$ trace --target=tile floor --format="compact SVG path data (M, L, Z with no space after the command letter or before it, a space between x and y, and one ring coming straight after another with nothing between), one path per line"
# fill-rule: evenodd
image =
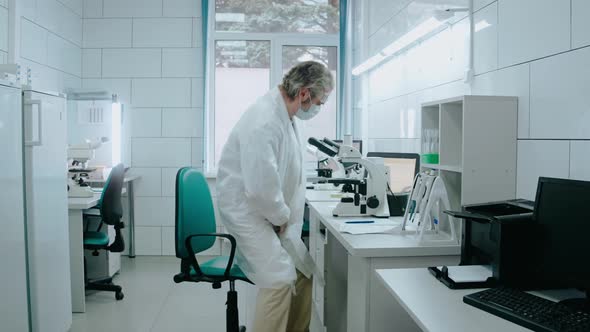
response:
M181 332L185 331L220 332L225 331L225 301L229 283L224 283L221 289L213 290L210 284L183 283L175 284L172 278L179 268L179 261L176 257L154 256L143 256L133 259L121 257L121 273L115 278L114 283L122 286L125 297L122 301L116 301L112 292L88 292L86 299L86 313L73 315L72 332L95 332L114 331L137 332ZM240 323L249 327L253 319L256 291L254 286L241 282L235 282L239 301Z

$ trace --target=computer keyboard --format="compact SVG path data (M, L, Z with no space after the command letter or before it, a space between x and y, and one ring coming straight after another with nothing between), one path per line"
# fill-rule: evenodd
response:
M567 306L533 295L517 290L499 287L486 290L464 296L463 301L468 304L517 324L535 331L559 331L586 332L590 331L590 314L582 311L577 311Z

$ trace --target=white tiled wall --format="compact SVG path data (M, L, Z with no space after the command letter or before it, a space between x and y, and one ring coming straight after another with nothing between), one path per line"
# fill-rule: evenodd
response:
M157 79L134 79L132 83L133 105L137 107L148 107L152 106L161 107L191 107L191 80L188 78L159 78Z
M499 7L498 11L501 24L499 26L499 62L501 67L529 61L561 52L570 50L570 30L571 26L570 9L570 1L530 0L506 1L498 1ZM526 18L526 23L522 22Z
M136 255L162 255L162 227L155 227L135 226L135 237Z
M200 123L203 119L203 113L201 108L164 108L162 112L162 137L203 137L203 128L200 126L195 126L195 123Z
M84 48L104 48L127 47L131 47L132 33L132 19L84 19L83 29L84 43Z
M590 141L571 141L570 158L570 177L576 179L590 181L590 167L587 166L590 165Z
M9 28L8 21L8 10L7 6L0 6L0 51L7 53L8 51L8 29Z
M102 78L137 77L160 77L162 70L162 50L158 48L154 48L136 49L131 48L127 49L104 49L102 52Z
M132 166L143 167L179 167L186 166L191 164L191 142L190 138L135 138L132 142Z
M531 64L531 107L530 122L531 138L537 138L590 139L590 105L588 101L588 95L590 83L590 48L584 48L557 56L536 61Z
M149 19L133 19L133 47L191 47L192 43L192 18L153 18Z
M37 89L63 92L71 88L81 87L82 67L82 0L23 0L15 2L17 7L15 11L21 15L16 22L20 27L19 35L15 36L19 47L14 53L18 56L17 60L26 72L27 68L32 70L32 86ZM2 22L3 7L0 7L0 22ZM0 37L0 51L2 48L2 37ZM0 24L0 33L2 32L1 23Z
M520 197L534 200L537 186L538 177L542 176L568 178L570 174L570 141L527 140L521 140L518 144L518 154L517 158L518 162L517 169L517 196Z
M572 47L574 48L586 46L590 45L590 34L587 32L590 31L590 20L587 18L590 17L590 1L584 0L572 0Z
M8 60L8 30L9 26L8 17L8 0L0 0L0 64L5 64Z
M136 202L136 212L135 217L137 226L174 226L174 197L137 197Z
M368 139L368 151L419 152L420 121L419 112L412 118L413 109L419 110L421 103L466 94L518 96L518 156L517 195L533 199L538 176L542 175L581 179L590 179L587 165L590 146L590 105L587 101L590 71L590 2L583 0L474 0L476 27L474 57L475 77L471 83L463 83L463 71L468 65L466 32L467 20L460 20L451 27L414 46L402 54L383 63L368 73L356 78L356 82L367 81L366 95L359 95L361 89L355 89L355 111L369 116L354 115L364 121L356 128L365 128L363 132L354 134ZM433 9L468 6L468 0L447 0L428 2L413 0L378 0L374 1L357 1L369 15L359 24L361 10L354 10L354 25L365 27L354 29L355 37L353 67L372 56L418 24L433 16ZM368 101L368 105L363 105L362 100Z
M130 164L132 172L141 176L136 188L136 235L137 255L174 255L174 198L175 176L178 169L185 166L202 167L203 151L203 119L202 112L203 80L201 20L201 1L187 0L84 0L82 68L83 86L109 88L118 93L127 106L130 150Z
M160 17L162 14L162 0L127 0L123 1L119 0L103 0L104 6L104 17Z

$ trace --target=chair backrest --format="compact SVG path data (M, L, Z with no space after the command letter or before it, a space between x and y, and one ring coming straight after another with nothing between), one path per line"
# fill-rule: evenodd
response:
M120 220L123 214L121 199L122 188L123 186L125 169L123 164L119 164L112 168L106 183L103 189L99 204L100 204L100 211L103 222L109 225L116 225L120 223Z
M185 246L185 239L192 234L206 234L215 233L216 229L214 209L208 185L206 179L202 173L195 169L188 167L179 169L176 178L175 239L176 257L181 258L188 258L189 254ZM209 249L215 242L215 237L194 237L191 241L193 248L196 253Z

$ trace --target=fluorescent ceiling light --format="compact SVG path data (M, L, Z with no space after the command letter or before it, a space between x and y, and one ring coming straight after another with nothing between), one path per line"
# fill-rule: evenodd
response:
M118 102L112 102L112 124L111 128L112 132L111 136L112 146L112 165L115 166L121 162L121 114L121 104Z
M439 27L444 23L432 17L420 24L410 31L383 49L382 53L387 56L394 55L414 42L422 38Z
M360 65L356 67L352 70L352 74L356 76L366 71L380 63L381 61L385 59L385 56L380 52L367 60Z
M464 8L456 8L443 11L437 11L434 16L421 23L386 47L376 55L370 58L352 70L353 75L357 76L374 67L387 58L396 54L405 49L413 43L426 37L444 24L448 18L452 17L455 12L468 10Z

